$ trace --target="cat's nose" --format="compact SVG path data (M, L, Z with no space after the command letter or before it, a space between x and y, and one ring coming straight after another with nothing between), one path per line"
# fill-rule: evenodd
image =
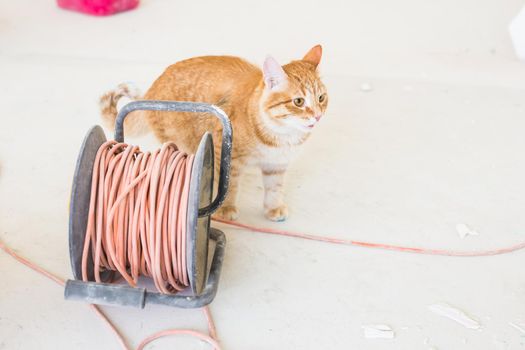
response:
M315 118L317 122L322 118L322 115L320 114L318 115L316 115Z

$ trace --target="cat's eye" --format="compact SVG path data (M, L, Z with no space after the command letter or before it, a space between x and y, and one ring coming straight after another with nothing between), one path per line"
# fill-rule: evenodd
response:
M305 99L300 97L299 98L295 98L293 101L294 105L298 107L303 107L304 103L305 103Z
M323 103L326 99L326 94L323 94L319 96L319 103Z

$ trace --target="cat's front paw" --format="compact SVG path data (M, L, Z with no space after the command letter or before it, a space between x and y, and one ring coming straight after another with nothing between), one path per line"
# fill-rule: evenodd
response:
M287 220L288 214L288 209L286 205L283 205L276 208L271 209L267 209L265 210L265 214L266 218L272 221L278 221L278 222Z
M233 205L223 205L215 212L214 216L225 220L233 221L237 220L237 219L239 215L237 207Z

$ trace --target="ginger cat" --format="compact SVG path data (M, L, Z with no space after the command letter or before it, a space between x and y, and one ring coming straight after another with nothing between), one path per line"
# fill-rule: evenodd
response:
M102 96L100 102L103 119L108 127L114 127L118 98L164 100L203 102L217 105L224 110L231 120L234 134L229 192L223 204L215 215L228 220L235 220L238 216L236 200L239 189L239 177L246 166L255 165L261 169L264 186L264 211L267 218L274 221L284 221L288 215L288 209L285 203L283 190L285 173L296 148L308 138L314 127L326 111L328 100L326 89L319 76L317 68L322 57L322 48L317 44L303 58L282 66L273 57L266 57L262 69L240 58L228 56L209 56L192 58L170 65L143 96L124 84ZM184 152L194 153L202 136L207 131L211 131L214 139L216 160L215 165L219 164L221 132L220 123L212 116L175 112L135 111L126 118L124 131L127 135L140 133L150 128L161 142L174 141Z

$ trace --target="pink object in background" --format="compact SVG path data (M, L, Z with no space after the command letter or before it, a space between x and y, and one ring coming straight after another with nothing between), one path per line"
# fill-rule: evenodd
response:
M99 16L105 16L132 9L138 6L140 0L57 0L58 6L66 9L80 12L85 13L92 15Z

